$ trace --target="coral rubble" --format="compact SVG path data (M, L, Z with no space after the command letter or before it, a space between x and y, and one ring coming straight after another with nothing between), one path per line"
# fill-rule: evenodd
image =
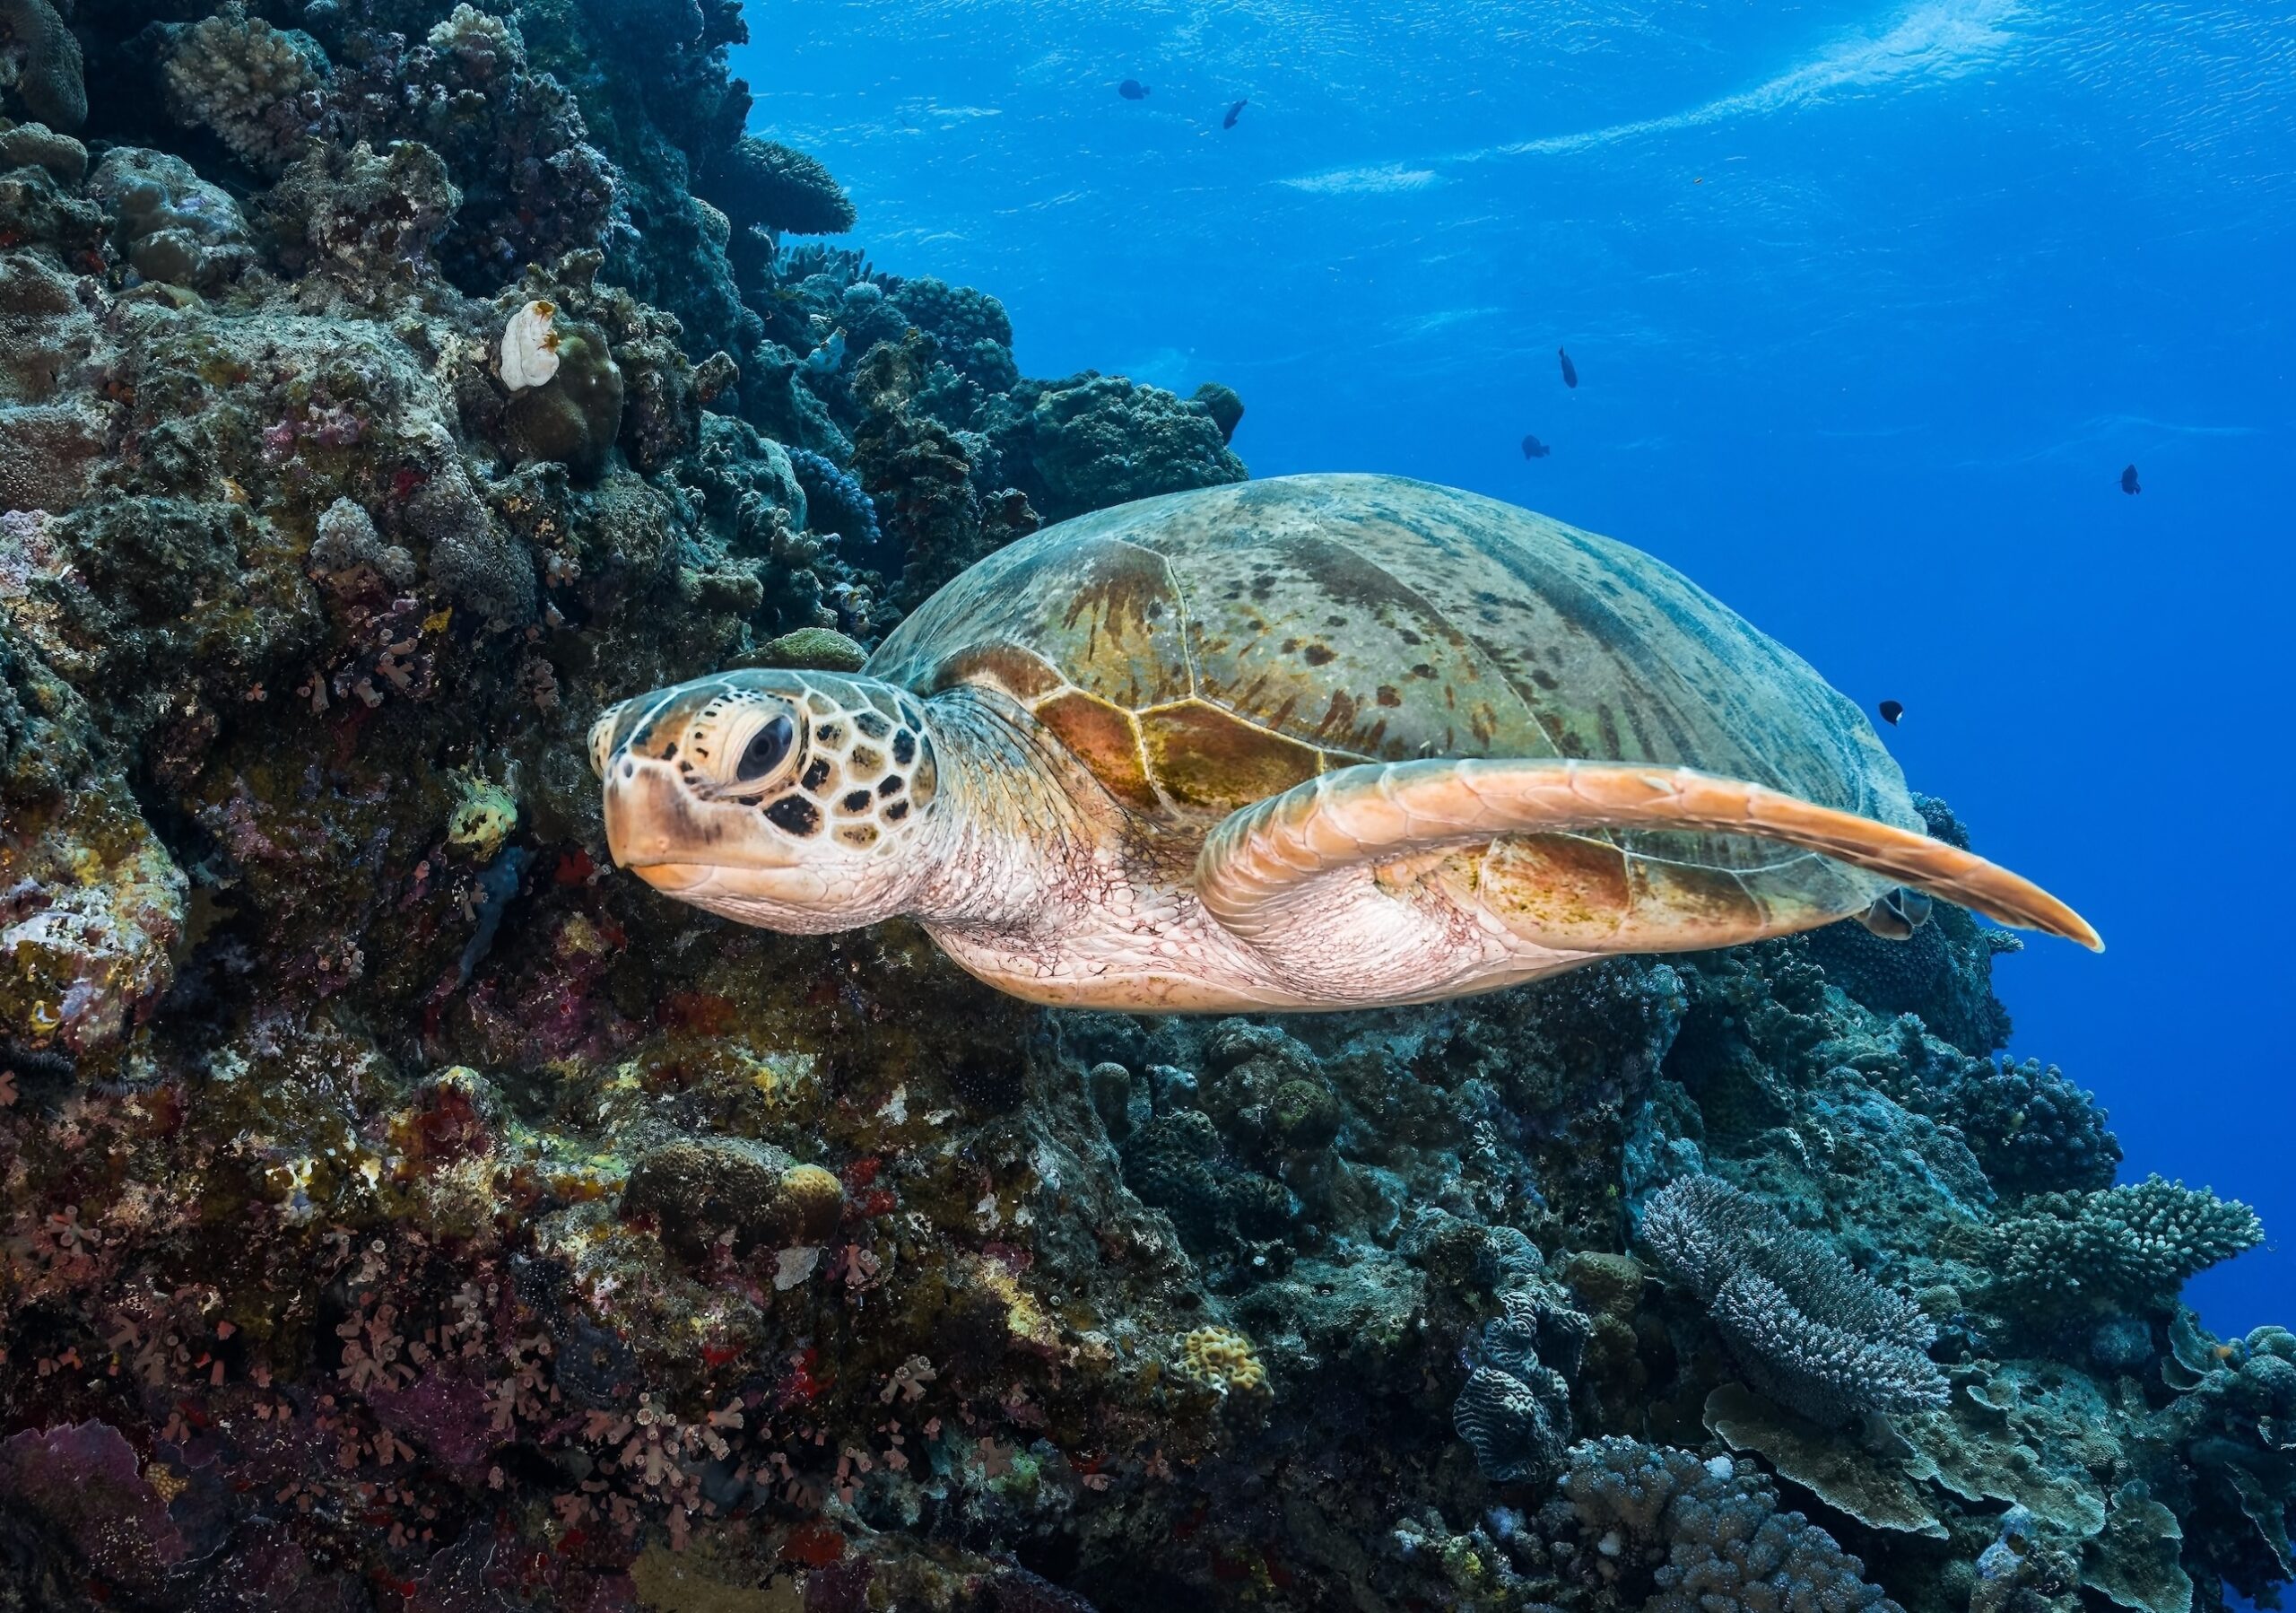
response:
M2275 1328L2219 1341L2178 1300L2183 1280L2260 1235L2245 1209L2163 1181L2114 1187L2118 1147L2088 1094L2053 1068L2000 1060L1999 934L1955 909L1894 947L1853 927L1716 955L1614 962L1484 1000L1287 1024L1046 1014L987 993L907 926L806 939L721 924L611 875L584 740L597 711L632 692L739 663L846 667L947 577L1046 519L1238 477L1239 397L1215 382L1186 397L1109 375L1024 379L997 300L793 236L848 230L856 209L819 158L748 135L732 0L315 0L300 4L0 0L0 1605L60 1609L1144 1609L1174 1606L1512 1608L2188 1613L2288 1578L2296 1464L2296 1338Z

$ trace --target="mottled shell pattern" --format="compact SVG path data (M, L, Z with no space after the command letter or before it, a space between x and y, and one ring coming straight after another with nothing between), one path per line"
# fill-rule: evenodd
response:
M909 617L870 658L868 672L924 695L964 684L998 688L1023 706L1148 826L1201 835L1229 812L1326 772L1364 762L1435 757L1570 757L1690 765L1903 827L1921 829L1900 774L1862 714L1804 662L1664 563L1625 545L1496 501L1405 479L1375 475L1313 475L1253 482L1144 501L1064 522L989 556ZM1640 833L1535 837L1561 855L1568 840L1591 840L1673 865L1820 890L1878 891L1875 878L1779 844L1712 835Z

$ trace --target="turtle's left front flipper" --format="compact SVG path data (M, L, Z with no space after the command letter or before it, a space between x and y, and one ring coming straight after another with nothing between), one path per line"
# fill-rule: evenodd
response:
M1857 912L1863 904L1782 911L1714 900L1710 887L1658 860L1630 858L1587 831L1685 831L1750 838L1813 852L2024 928L2038 929L2101 950L2096 932L2069 907L2026 880L1949 843L1746 782L1680 768L1566 760L1433 760L1345 768L1236 811L1208 838L1197 863L1197 893L1212 917L1275 960L1311 967L1318 945L1331 945L1330 920L1341 917L1351 946L1375 940L1381 902L1396 901L1408 876L1439 871L1447 855L1489 847L1474 876L1486 916L1524 939L1574 955L1699 949L1803 929ZM1397 961L1435 937L1400 938L1413 928L1397 914Z

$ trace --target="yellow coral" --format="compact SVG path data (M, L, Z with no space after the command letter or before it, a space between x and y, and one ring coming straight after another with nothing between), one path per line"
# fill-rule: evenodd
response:
M1182 1341L1185 1359L1179 1369L1184 1375L1224 1395L1260 1394L1267 1391L1266 1373L1251 1339L1239 1332L1217 1326L1209 1326L1189 1332Z

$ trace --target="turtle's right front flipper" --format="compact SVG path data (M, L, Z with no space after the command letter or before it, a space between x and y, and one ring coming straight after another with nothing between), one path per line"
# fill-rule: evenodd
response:
M1197 865L1197 894L1213 918L1282 965L1322 969L1335 941L1334 918L1346 929L1345 945L1381 953L1382 903L1392 903L1395 963L1443 938L1426 930L1442 920L1410 900L1413 881L1444 876L1448 858L1481 850L1472 885L1474 917L1559 954L1694 950L1796 932L1861 911L1876 893L1846 880L1841 906L1766 902L1726 874L1626 854L1589 831L1678 831L1744 837L1812 852L2017 925L2041 929L2101 950L2096 932L2067 906L2028 881L1952 844L1752 784L1680 768L1563 760L1448 760L1360 765L1322 776L1234 813L1207 839Z

